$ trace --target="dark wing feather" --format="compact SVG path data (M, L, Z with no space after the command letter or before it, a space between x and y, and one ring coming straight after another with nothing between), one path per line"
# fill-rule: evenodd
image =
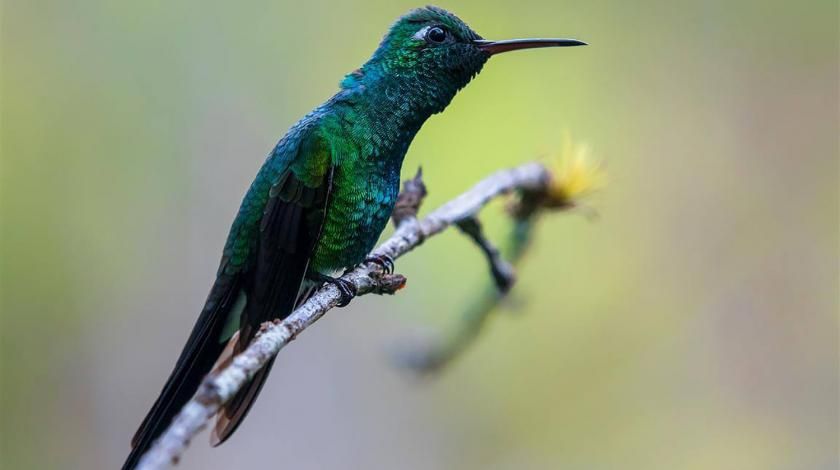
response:
M284 318L293 311L300 299L300 290L312 251L318 238L324 221L327 201L332 182L332 168L330 167L318 186L309 186L291 171L282 175L272 187L260 228L260 240L257 251L257 259L253 276L249 276L245 285L248 301L241 317L239 335L234 348L234 354L244 350L264 322L279 318ZM223 407L212 437L212 443L217 446L229 438L242 422L256 399L273 364L273 359Z

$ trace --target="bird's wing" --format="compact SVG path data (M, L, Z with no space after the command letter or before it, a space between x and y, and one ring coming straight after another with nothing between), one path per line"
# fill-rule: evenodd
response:
M333 165L328 146L320 137L317 122L304 120L293 128L278 144L266 161L244 199L227 241L215 284L171 374L161 393L132 440L132 451L122 469L134 468L142 455L170 423L173 417L194 394L204 377L218 361L231 337L239 330L238 339L233 349L238 352L248 344L264 321L284 317L292 311L306 270L308 261L324 220L327 200L331 186ZM267 369L226 406L222 416L234 418L221 435L220 442L229 437L244 417L267 374Z
M272 182L259 228L259 235L252 272L244 284L247 301L240 318L238 337L234 339L233 354L243 351L264 322L284 317L291 313L301 298L301 286L314 247L324 222L327 202L332 184L333 165L330 150L325 140L310 136L300 143L296 158ZM217 445L225 441L239 426L257 397L271 368L272 360L222 408L212 438L212 444Z

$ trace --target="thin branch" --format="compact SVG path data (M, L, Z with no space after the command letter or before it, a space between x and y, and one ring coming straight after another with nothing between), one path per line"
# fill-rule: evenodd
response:
M399 194L392 213L392 219L395 227L399 227L404 220L415 219L418 213L423 201L427 194L427 190L424 182L422 178L422 167L419 167L414 178L407 180L403 183L403 189Z
M394 359L397 365L422 375L436 374L462 354L480 335L490 317L506 299L511 284L500 284L499 273L508 268L511 274L521 260L530 244L535 218L530 216L522 218L513 213L515 222L501 249L496 248L478 231L478 238L472 233L468 233L484 251L490 265L494 281L493 286L485 286L477 297L472 300L455 325L444 332L410 342L403 342L397 350ZM515 277L509 277L511 283L515 281Z
M513 285L516 277L514 267L503 258L499 250L485 236L480 222L477 217L473 216L457 222L458 228L472 239L477 244L484 254L488 262L492 277L499 292L503 295L507 293Z
M266 323L247 349L233 359L228 367L206 378L191 401L186 404L167 429L143 457L138 468L147 470L167 468L178 462L191 441L207 424L225 402L235 395L238 390L273 357L299 334L338 304L340 298L339 291L334 285L327 285L284 320ZM530 163L512 169L500 171L479 182L473 188L435 210L422 220L417 220L415 214L422 196L412 204L414 209L402 213L397 220L399 224L394 234L372 252L372 256L387 256L396 259L412 250L426 239L443 231L452 225L471 218L492 199L515 190L527 193L545 192L550 179L546 167L537 163ZM342 278L353 283L360 295L371 293L393 293L405 284L405 278L399 275L385 275L377 265L365 264L343 275ZM419 174L415 181L417 187L423 187ZM398 207L410 206L405 198Z

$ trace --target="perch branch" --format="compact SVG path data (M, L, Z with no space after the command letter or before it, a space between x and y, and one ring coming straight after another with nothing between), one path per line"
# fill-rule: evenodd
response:
M195 395L181 410L167 429L143 457L138 468L145 470L168 468L179 460L191 441L207 424L225 402L235 395L241 387L289 342L338 304L340 297L338 288L328 284L282 321L267 322L245 351L235 357L228 367L205 378ZM419 172L417 178L408 181L398 204L395 222L398 226L393 235L373 251L372 256L389 256L394 260L415 248L426 239L443 231L450 226L471 218L492 199L515 190L527 193L545 192L551 177L543 164L531 163L493 174L420 220L415 217L425 192ZM359 266L341 277L357 286L358 296L370 293L393 293L405 284L405 278L399 275L384 275L380 267L370 263Z

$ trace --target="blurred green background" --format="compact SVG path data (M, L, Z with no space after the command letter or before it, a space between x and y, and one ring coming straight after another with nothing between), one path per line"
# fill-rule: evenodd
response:
M611 183L592 203L601 215L595 223L574 212L545 218L519 274L513 305L494 317L476 344L438 377L420 379L394 367L389 352L423 331L447 330L489 281L480 253L453 230L397 263L410 282L396 297L362 299L326 317L286 350L250 419L228 444L211 450L203 436L194 443L180 469L237 468L268 464L275 468L526 469L826 469L838 466L838 7L837 1L523 1L514 2L456 1L442 3L486 37L572 36L592 43L584 49L527 51L494 58L443 114L432 118L414 141L403 170L407 177L422 163L430 190L428 210L494 170L549 155L560 147L566 130L606 161ZM340 77L365 61L393 19L418 4L377 0L349 2L217 1L3 0L2 8L2 160L0 164L0 312L2 343L0 466L4 468L116 468L127 454L130 437L169 373L210 286L229 225L243 193L268 150L293 122L335 92ZM483 213L492 237L504 233L506 220L498 203Z

